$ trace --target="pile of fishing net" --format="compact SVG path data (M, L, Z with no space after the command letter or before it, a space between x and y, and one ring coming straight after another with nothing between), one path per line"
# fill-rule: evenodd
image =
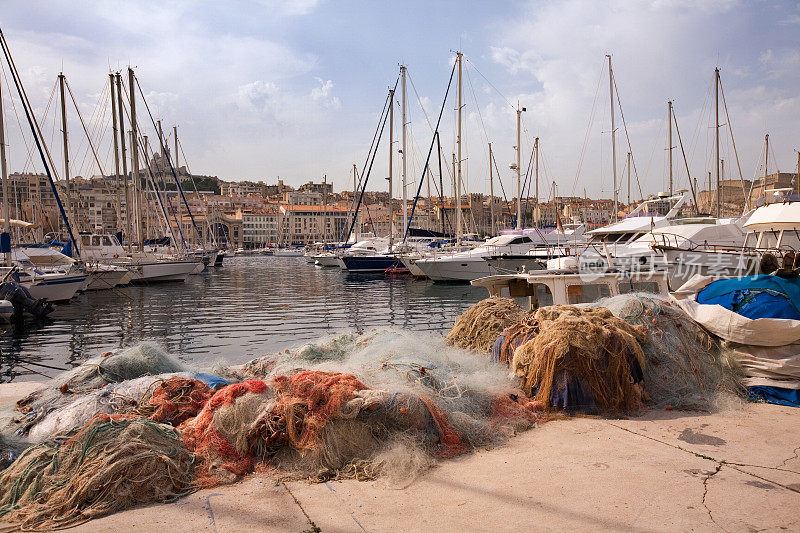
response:
M636 408L641 400L649 406L688 409L711 409L719 393L740 394L739 372L732 360L716 339L677 306L666 299L647 293L632 293L608 298L589 305L546 307L508 327L498 336L491 350L491 359L509 365L523 380L524 388L547 408L556 407L583 412L629 411Z
M646 403L651 406L685 409L711 409L719 393L740 395L742 391L739 379L740 371L728 351L722 349L719 341L675 304L664 298L651 294L633 293L605 299L596 304L608 309L617 317L631 324L640 326L646 334L646 342L641 343L645 357L643 385Z
M117 352L108 352L86 361L79 366L58 376L41 388L18 401L14 411L3 415L1 425L3 432L23 437L52 414L56 414L38 432L33 441L41 440L56 431L85 423L96 413L113 413L133 407L141 395L152 383L152 376L187 371L186 367L154 343L142 343L133 347ZM144 378L139 382L135 378Z
M56 440L50 440L29 448L0 476L0 515L4 521L16 523L24 530L37 530L70 527L94 518L142 504L171 501L194 490L194 456L182 443L179 433L171 427L141 418L111 417L101 414L82 427L73 429Z
M448 344L466 349L472 349L486 351L490 349L500 334L508 327L520 322L526 313L513 299L501 297L490 297L470 307L458 318L446 337Z
M36 442L12 463L0 478L0 513L27 528L69 526L99 515L144 503L168 500L198 488L233 482L254 471L267 468L284 477L323 480L338 478L373 479L381 477L394 487L404 487L438 460L497 444L537 424L536 404L516 386L506 368L477 353L448 346L440 336L385 329L312 343L301 349L266 356L243 366L225 369L225 375L238 380L217 390L197 374L178 372L141 376L117 382L106 380L106 363L112 356L92 362L102 370L79 369L57 378L46 389L21 404L33 412L48 411L29 428L28 437Z
M247 376L264 379L275 392L275 404L259 424L259 439L251 443L260 458L268 457L271 464L288 472L319 479L342 477L368 478L386 476L401 484L401 480L409 480L438 457L450 457L477 447L488 446L533 426L538 419L530 399L516 388L504 368L478 355L446 346L440 337L387 329L372 331L358 336L349 349L335 357L304 359L302 353L278 354L243 365ZM264 369L260 375L253 376L253 368Z
M561 408L569 412L602 413L629 412L640 408L642 396L640 383L644 364L644 354L640 345L646 338L642 326L633 326L615 316L607 309L555 305L541 308L523 320L520 327L506 332L505 344L513 344L515 337L525 340L513 350L510 367L521 380L524 390L546 409Z

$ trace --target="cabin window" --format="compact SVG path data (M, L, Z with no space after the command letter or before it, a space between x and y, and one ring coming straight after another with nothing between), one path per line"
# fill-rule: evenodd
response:
M83 235L81 238L82 244L85 246L90 246L91 244L91 236L87 235Z
M791 250L795 251L800 250L800 235L797 230L784 230L781 237L780 244L780 248L784 250Z
M92 238L92 246L99 246L101 245L101 241L100 236L96 235L93 235Z
M779 237L779 231L766 231L762 233L762 237L759 244L759 248L766 249L772 249L777 248Z
M109 236L103 236L103 246L112 246L113 244Z
M758 239L759 234L755 232L751 232L747 234L744 246L746 247L744 248L753 248L756 246Z
M624 281L619 283L619 294L626 294L632 292L643 292L659 294L660 293L658 283L654 281Z
M567 285L568 304L589 303L594 302L602 298L609 297L610 295L610 289L607 283L596 283L592 284L587 284Z

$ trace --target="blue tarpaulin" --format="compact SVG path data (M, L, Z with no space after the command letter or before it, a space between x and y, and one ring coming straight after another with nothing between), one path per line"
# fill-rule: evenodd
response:
M697 302L701 304L718 305L751 319L772 318L800 320L800 278L794 277L790 278L768 275L759 275L740 278L725 279L714 281L697 294Z
M766 386L753 386L748 388L748 400L756 402L763 402L787 406L800 407L800 390Z

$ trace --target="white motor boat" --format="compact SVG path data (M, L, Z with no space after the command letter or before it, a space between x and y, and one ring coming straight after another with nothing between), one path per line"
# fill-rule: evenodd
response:
M133 276L131 271L121 266L96 262L84 264L86 271L91 274L91 280L87 288L90 291L110 289L119 286L123 286L129 284Z
M314 256L314 264L323 267L340 267L339 261L339 257L336 253L330 252L326 252Z
M415 265L428 277L434 281L468 282L483 277L499 273L485 259L493 255L499 255L505 253L513 255L523 255L535 246L534 240L528 235L501 235L488 240L483 244L468 251L416 260Z
M304 248L293 248L290 247L286 248L274 248L272 255L276 257L302 257L304 254Z
M83 259L125 267L132 272L130 283L141 283L175 281L185 281L189 274L199 268L204 267L202 260L173 258L167 255L138 252L128 253L122 246L114 235L106 234L85 234L80 236L82 244L81 253Z

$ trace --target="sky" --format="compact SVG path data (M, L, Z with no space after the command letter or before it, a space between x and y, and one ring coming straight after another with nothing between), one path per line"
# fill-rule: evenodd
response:
M108 73L133 66L151 111L169 130L176 124L191 171L230 180L282 180L294 186L326 176L336 190L352 189L352 164L363 169L388 89L395 85L401 63L407 65L407 195L414 195L432 139L431 127L442 104L457 49L464 53L462 85L462 159L466 191L489 192L488 141L492 144L505 195L515 196L516 178L509 166L516 158L516 105L523 107L522 166L527 169L534 137L540 138L540 198L548 198L554 181L560 194L610 198L613 191L609 83L606 55L610 53L619 103L615 103L618 189L623 201L627 195L627 152L633 153L631 198L668 189L667 100L672 99L686 162L673 129L674 189L688 188L687 171L703 185L713 167L714 68L719 66L728 114L720 103L721 150L726 176L751 178L764 173L764 135L770 134L769 171L795 172L800 144L800 4L794 2L677 0L611 1L584 0L487 2L409 0L404 2L299 0L51 1L1 0L0 23L55 160L62 157L56 98L50 101L58 73L64 71L107 175L112 169ZM5 80L3 87L10 171L42 169L30 161L23 136ZM73 108L67 112L73 176L99 173ZM447 165L455 151L456 81L444 106L440 137ZM401 101L399 87L395 101L394 196L401 197ZM385 191L388 172L388 139L383 139L367 188ZM155 136L140 102L139 121ZM444 189L450 192L449 169L445 168ZM434 186L439 166L433 153Z

